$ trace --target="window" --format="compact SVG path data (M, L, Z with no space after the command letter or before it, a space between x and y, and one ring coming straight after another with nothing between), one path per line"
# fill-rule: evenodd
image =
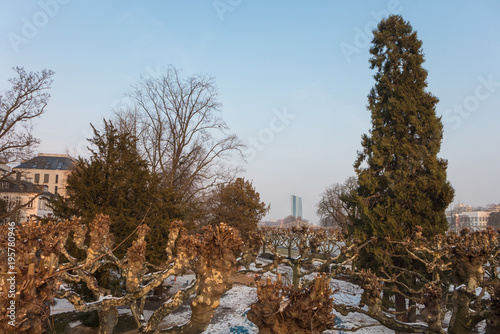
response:
M35 184L39 184L40 182L40 174L35 174L34 176L34 180Z
M54 193L57 194L58 194L58 186L55 186L55 190Z
M27 207L28 208L33 208L33 200L32 200L28 202Z
M57 168L55 168L60 170L62 167L63 163L61 162L59 162Z
M57 173L55 176L55 184L58 184L59 175Z
M47 183L49 183L49 174L44 174L44 181L45 185Z

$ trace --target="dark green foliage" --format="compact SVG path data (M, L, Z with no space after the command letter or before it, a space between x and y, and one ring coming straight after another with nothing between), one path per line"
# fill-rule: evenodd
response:
M380 240L374 245L363 250L358 265L377 271L383 267L388 273L393 272L394 267L409 267L420 271L418 264L405 262L398 258L388 258L387 253L398 254L399 249L393 249L394 245L384 242L386 236L393 240L402 240L412 235L416 226L421 226L424 236L429 237L446 231L448 226L444 211L454 197L454 190L446 179L447 161L437 157L441 145L443 128L440 118L436 116L435 109L438 99L426 90L427 84L427 72L422 66L424 59L421 42L410 25L399 16L391 16L380 22L374 33L373 44L370 50L372 56L370 60L371 68L376 70L374 77L376 82L368 97L368 108L371 112L372 126L370 132L362 137L362 148L354 165L358 180L357 189L344 199L351 205L351 218L350 232L362 241L374 236ZM411 285L412 279L401 276L399 280Z
M399 240L410 235L417 225L421 226L426 237L448 230L444 211L454 197L454 190L446 179L447 161L437 157L441 145L443 127L440 118L436 117L435 109L438 99L426 90L427 71L421 67L424 60L422 45L412 27L399 16L391 16L380 22L374 33L373 45L370 50L372 56L370 60L371 68L377 71L374 76L376 83L368 97L372 120L372 129L362 137L363 150L358 153L358 158L354 166L359 180L358 188L350 202L358 209L358 216L353 218L354 223L352 229L356 236L364 240L372 236L387 237Z
M260 202L260 194L256 192L251 182L238 177L234 182L221 186L215 195L215 204L213 210L213 217L211 223L215 225L221 222L223 222L230 226L236 227L244 235L257 229L257 225L269 210L270 207L263 202Z
M401 284L386 286L394 292L401 288L402 293L395 293L395 307L398 321L415 320L415 311L406 312L406 297L402 294L411 295L410 291L401 286L411 286L415 291L419 290L416 277L405 274L409 271L427 274L421 263L402 258L403 252L400 245L388 241L401 241L411 236L419 225L424 236L429 237L446 231L448 227L445 210L453 199L454 190L446 179L447 161L437 157L443 136L443 128L440 118L436 117L435 109L438 99L427 91L427 72L422 66L424 59L421 42L410 25L399 16L390 16L380 22L375 32L370 51L372 56L370 60L371 68L376 70L374 77L376 81L368 96L368 108L371 112L372 126L370 133L362 136L362 148L354 165L358 180L358 188L345 197L350 206L352 224L349 228L353 235L363 241L375 236L379 241L362 249L357 266L361 268L369 268L382 277L395 276Z
M495 229L499 229L500 227L500 212L491 212L488 219L488 226L490 226L494 228Z
M176 203L176 194L168 188L163 188L158 177L152 175L145 160L141 158L136 146L136 139L130 133L119 132L112 122L104 120L102 132L93 127L94 137L88 140L92 145L90 158L79 157L72 172L67 181L67 188L68 198L59 198L53 202L54 212L59 218L68 218L72 216L80 216L85 223L90 222L96 215L102 213L110 216L111 222L111 230L117 244L128 237L143 220L152 230L148 237L150 242L147 252L148 259L156 263L162 259L164 246L170 221L176 218L182 218L180 209ZM130 238L114 252L119 256L123 256L134 238Z

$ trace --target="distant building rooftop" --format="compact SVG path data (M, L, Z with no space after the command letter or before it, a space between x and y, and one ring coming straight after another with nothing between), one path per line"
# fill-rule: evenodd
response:
M41 153L36 157L29 160L23 162L19 165L13 168L18 169L36 169L59 170L71 170L73 166L73 162L72 158L65 154L51 154Z
M0 181L0 192L3 193L7 192L10 193L42 193L47 192L46 186L42 185L36 185L30 182L23 180L17 180L5 179Z

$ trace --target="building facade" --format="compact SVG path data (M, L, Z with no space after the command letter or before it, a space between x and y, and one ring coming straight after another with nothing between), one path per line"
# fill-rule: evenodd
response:
M21 173L21 179L32 183L36 185L40 185L47 186L47 191L53 194L57 194L66 197L66 180L73 167L73 159L65 154L46 154L42 153L36 157L23 162L19 165L13 168L13 171Z
M473 231L483 230L487 228L489 219L490 211L467 211L465 212L455 213L451 215L447 216L448 221L450 230L457 232L464 228L468 228Z
M52 211L48 204L49 199L54 195L47 191L48 186L40 185L36 185L28 181L22 180L19 177L15 179L11 178L7 178L0 180L0 199L2 202L1 215L4 220L20 223L26 221L32 217L50 218L52 215Z
M290 195L291 203L291 208L290 215L295 217L299 217L303 218L302 203L302 198L295 195Z

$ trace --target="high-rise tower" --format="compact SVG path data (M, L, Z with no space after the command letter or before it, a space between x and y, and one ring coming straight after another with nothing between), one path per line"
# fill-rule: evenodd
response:
M303 218L302 203L302 198L295 195L290 195L291 203L291 208L290 215L294 216L295 217L299 217Z

